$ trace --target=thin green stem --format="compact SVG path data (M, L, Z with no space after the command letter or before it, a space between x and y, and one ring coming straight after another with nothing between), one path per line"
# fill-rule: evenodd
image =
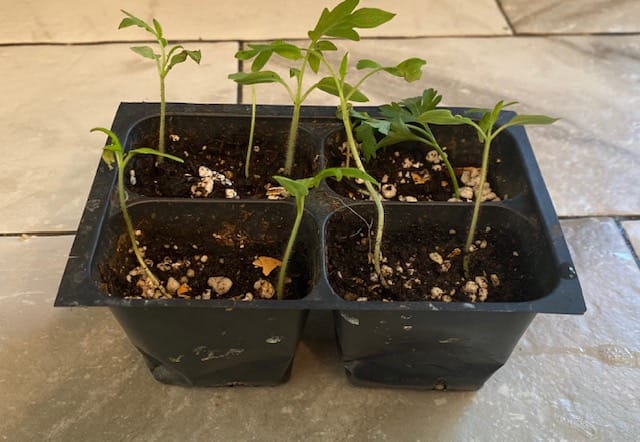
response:
M460 199L459 184L453 168L451 164L448 159L448 155L444 151L437 142L437 141L433 135L421 128L414 126L410 128L418 131L422 133L426 138L420 137L421 142L433 148L438 153L440 157L444 162L448 172L452 183L454 191L454 195L456 199Z
M290 234L289 238L283 257L278 277L276 293L279 300L284 299L284 285L288 263L295 243L300 225L303 217L305 201L305 196L296 196L296 218Z
M303 60L298 76L297 74L296 91L294 96L286 84L285 85L288 89L293 102L293 113L289 131L285 160L284 170L284 174L290 176L292 172L294 162L295 150L297 139L301 107L302 103L310 91L302 95L303 79L308 63L308 59L310 51L306 50ZM312 41L310 45L314 44Z
M469 263L471 250L471 246L473 243L478 222L482 197L482 193L487 175L489 156L490 149L493 138L490 131L489 134L485 135L481 169L480 181L476 192L473 213L471 223L468 232L464 250L465 255L463 259L463 267L466 279L470 277L469 270Z
M160 112L159 133L158 150L163 153L165 152L165 127L166 111L165 88L165 77L161 75L160 80ZM158 162L162 162L162 157L158 157Z
M379 193L370 182L365 181L365 186L375 204L377 215L377 220L376 233L374 245L373 262L375 270L383 287L390 287L382 274L381 269L381 255L382 257L381 247L384 229L385 216L384 209L382 205L381 197ZM336 85L339 94L341 114L343 123L347 137L350 152L358 169L366 173L364 166L360 157L352 130L351 123L349 116L348 102L344 94L344 88L342 83L329 63L322 57L322 61L329 71Z
M136 240L135 233L132 222L127 210L126 201L124 179L124 172L127 161L123 161L117 157L118 167L117 175L118 177L118 193L120 206L128 235L130 239L133 251L141 268L143 269L147 276L153 283L153 285L163 291L163 288L157 278L149 268L145 262Z
M294 161L295 151L295 147L297 139L298 130L300 115L301 103L297 102L294 102L293 113L291 121L287 145L286 157L285 158L284 174L291 177Z
M255 85L251 85L252 110L251 115L250 132L248 144L246 153L245 166L245 177L249 179L250 171L250 164L251 156L253 148L254 135L255 131L256 113L256 94Z

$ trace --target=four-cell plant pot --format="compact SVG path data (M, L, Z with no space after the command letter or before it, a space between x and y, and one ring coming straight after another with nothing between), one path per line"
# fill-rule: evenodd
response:
M384 203L386 216L383 271L388 288L375 275L368 260L376 214L356 183L329 182L311 191L287 276L285 300L266 299L259 281L275 283L278 270L269 272L254 263L257 257L281 258L295 215L295 204L282 196L271 176L279 172L292 108L285 106L259 106L250 177L244 176L244 156L250 123L248 106L169 104L167 116L167 152L185 159L184 165L166 161L155 165L153 157L136 157L129 171L128 206L146 258L163 281L170 277L186 288L170 299L141 296L135 285L136 270L116 198L115 173L99 165L56 300L56 306L108 306L159 381L192 386L276 384L287 379L308 311L332 311L340 355L349 379L356 384L435 389L476 389L505 361L536 313L584 313L585 307L569 253L524 130L513 127L500 136L493 149L489 179L500 200L482 205L476 246L465 272L461 250L473 206L430 193L407 199L401 181L409 178L424 184L437 164L421 169L429 149L413 145L399 146L398 171L387 169L389 177L375 176L382 182L397 180L397 199ZM294 178L309 176L338 161L344 133L332 107L302 107ZM112 127L127 149L154 144L158 121L156 104L123 103ZM475 138L462 128L442 127L435 132L447 140L447 152L455 167L478 166L481 153ZM234 282L222 295L209 282L220 275ZM450 188L444 176L436 175L441 188ZM409 163L401 157L406 150L414 157Z

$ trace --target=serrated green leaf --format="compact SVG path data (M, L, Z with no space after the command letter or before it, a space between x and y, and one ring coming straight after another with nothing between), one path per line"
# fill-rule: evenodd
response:
M360 102L368 102L369 98L364 94L358 90L354 90L352 86L347 83L343 83L343 88L345 95L349 101Z
M325 92L338 97L341 96L338 89L333 78L331 77L325 77L316 84L317 88ZM348 100L358 102L366 102L370 100L364 94L357 90L354 91L353 87L347 83L343 83L342 87L345 98L349 97Z
M369 182L375 185L379 185L378 181L367 173L356 168L346 167L335 167L331 168L326 168L321 171L314 177L314 181L313 183L314 187L317 187L322 179L332 177L340 181L344 177L361 179Z
M358 33L354 30L352 26L348 24L342 24L344 25L335 26L329 29L325 33L325 35L332 37L342 38L354 41L359 41L360 37Z
M321 90L332 95L339 97L340 95L334 79L331 77L323 77L316 85L316 87Z
M135 46L130 48L131 50L142 57L154 60L160 58L160 55L154 53L153 49L151 47L147 46Z
M297 60L303 58L302 52L299 47L289 43L280 40L272 43L272 47L273 51L278 55L286 59L293 60Z
M180 163L184 163L184 160L176 156L166 153L160 151L152 148L143 147L137 148L132 150L128 152L129 155L144 154L158 156L173 160Z
M321 61L320 55L317 52L313 51L309 53L308 59L308 63L313 72L317 74L319 70Z
M200 64L202 56L200 50L196 50L192 51L190 50L186 50L187 54L192 60L198 64Z
M163 37L163 33L162 28L159 22L154 18L152 20L156 33L157 38L161 38Z
M231 74L227 77L230 79L240 84L246 85L278 82L279 83L285 83L282 79L276 72L270 71L261 71L259 72L242 72Z
M362 59L357 62L356 68L359 70L366 69L376 69L381 67L382 66L378 63L372 60L368 59Z
M309 194L308 181L306 180L295 180L282 176L277 176L272 176L280 185L286 189L288 193L297 198L302 198Z
M377 151L377 141L375 136L375 132L373 127L365 123L362 123L357 126L354 131L355 135L357 139L361 144L361 148L364 158L367 162L376 157Z
M118 27L118 29L122 29L128 27L136 25L137 27L137 23L132 18L126 17L124 18L123 18Z
M425 125L429 124L444 125L463 125L473 123L470 118L459 115L453 115L450 110L444 109L435 109L424 112L417 117L415 120Z
M362 28L375 28L391 20L396 14L376 8L361 8L350 15L350 22L353 27Z
M422 75L422 67L426 64L425 60L418 58L410 58L403 61L394 67L384 68L385 71L395 76L402 77L408 82L412 82L420 79Z
M112 131L103 127L95 127L90 130L90 132L101 132L105 134L112 140L112 144L121 152L122 150L122 146L119 139L116 134Z
M126 11L121 9L121 12L128 16L122 20L120 24L118 29L120 29L131 26L136 26L140 27L144 29L148 32L155 36L156 34L154 30L143 20Z
M253 62L251 66L251 72L258 72L264 67L271 57L273 53L271 50L263 50L258 53Z
M558 120L558 118L553 118L548 116L542 115L516 115L509 121L505 125L511 126L518 125L545 125L552 124Z
M187 50L183 50L177 54L173 55L171 59L169 64L168 69L171 69L172 67L185 61L187 57Z
M321 40L323 41L318 41L315 46L315 48L319 51L335 51L337 50L337 46L333 43L331 41L325 40Z
M259 51L256 49L251 49L241 50L237 52L236 51L235 57L236 59L243 60L248 60L252 58L257 55Z
M348 53L345 53L341 61L339 69L339 74L341 79L344 79L346 75L348 66Z

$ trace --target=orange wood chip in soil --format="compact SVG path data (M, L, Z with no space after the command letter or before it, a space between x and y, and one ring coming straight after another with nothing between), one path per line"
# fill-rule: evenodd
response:
M255 267L262 268L262 272L264 276L269 276L271 272L283 263L278 259L266 256L260 256L252 262Z

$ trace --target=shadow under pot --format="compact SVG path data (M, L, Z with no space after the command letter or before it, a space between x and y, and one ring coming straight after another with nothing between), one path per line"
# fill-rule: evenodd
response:
M95 282L112 295L101 294L133 344L140 352L156 380L164 383L188 386L271 385L287 381L307 314L299 301L312 289L314 278L312 267L317 251L317 227L311 218L304 219L299 240L287 273L292 277L286 286L285 300L277 300L274 293L263 292L264 286L275 288L279 269L269 270L255 265L256 259L262 256L280 258L286 244L288 232L295 215L295 207L288 202L246 202L173 201L134 203L129 209L142 247L158 279L165 282L171 277L181 286L168 298L149 299L135 284L135 261L130 251L119 214L110 218L101 232L93 265ZM211 284L210 277L226 277L232 284L227 293L219 294Z
M327 224L327 276L334 293L345 301L333 312L339 351L350 382L360 385L434 389L477 390L505 362L536 313L545 312L578 314L584 312L584 304L578 299L567 303L567 293L574 289L566 265L555 253L553 240L516 211L497 205L483 205L473 251L470 255L468 274L464 271L462 250L472 212L471 205L455 204L405 205L385 204L386 218L382 271L390 287L384 288L366 258L370 249L370 228L375 219L371 204L359 204L332 214Z

